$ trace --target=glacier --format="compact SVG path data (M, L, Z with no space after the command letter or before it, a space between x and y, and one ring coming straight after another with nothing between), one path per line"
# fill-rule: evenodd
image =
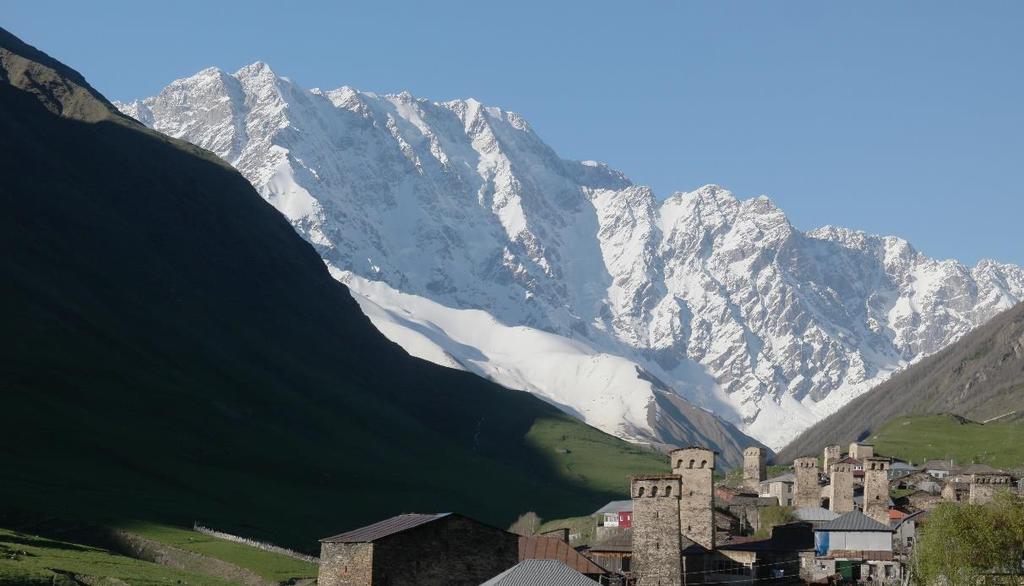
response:
M602 163L561 159L518 114L469 99L434 103L405 92L386 96L345 87L334 90L304 89L259 61L230 74L214 67L171 83L156 96L117 105L124 113L159 131L210 150L237 168L316 250L381 331L416 357L483 375L511 388L528 391L603 430L633 441L667 445L709 443L734 462L750 436L777 450L817 421L902 368L942 348L1024 297L1024 269L987 260L973 266L924 256L903 239L829 226L806 232L796 229L768 197L739 198L715 184L662 197Z

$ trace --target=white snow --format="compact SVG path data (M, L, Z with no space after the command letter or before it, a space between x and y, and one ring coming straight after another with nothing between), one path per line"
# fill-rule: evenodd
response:
M414 354L443 365L468 369L514 388L529 390L601 428L628 438L663 439L670 415L651 405L651 384L636 377L638 367L672 391L777 449L813 423L910 363L940 349L1024 297L1024 269L984 260L974 268L924 257L904 240L830 226L806 233L796 230L767 196L742 200L714 184L662 200L601 163L562 160L516 114L469 99L437 103L404 93L385 96L344 87L331 91L306 91L257 62L230 75L214 68L172 83L157 96L118 106L148 125L211 150L235 166L311 242L336 275L349 283L366 313L383 332Z

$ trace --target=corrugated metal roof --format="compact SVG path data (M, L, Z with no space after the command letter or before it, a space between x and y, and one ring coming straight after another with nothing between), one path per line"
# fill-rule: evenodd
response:
M797 508L793 513L799 520L816 522L821 521L830 521L839 517L841 515L833 511L820 507L803 507L801 508Z
M630 512L633 510L633 500L617 500L615 501L611 501L593 513L595 515L607 513Z
M816 528L815 531L879 531L892 532L892 529L887 525L881 523L865 515L861 512L856 510L845 514L835 519Z
M578 552L567 543L557 538L541 536L520 536L519 541L519 560L537 559L542 560L554 560L562 562L568 567L584 574L606 574L606 570Z
M451 515L451 513L428 514L410 513L395 516L361 528L319 540L323 542L354 543L375 541L384 537L405 531Z
M529 559L521 562L480 585L483 586L535 586L539 585L552 586L594 586L595 582L581 573L556 560L543 560Z

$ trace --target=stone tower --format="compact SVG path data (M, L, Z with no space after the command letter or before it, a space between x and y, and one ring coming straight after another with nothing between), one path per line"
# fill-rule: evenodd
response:
M863 510L864 514L888 526L889 522L889 486L888 471L892 461L888 458L880 457L868 457L863 461L864 471L864 489Z
M830 471L829 510L841 514L847 513L854 510L853 489L853 475L852 464L846 463L832 463Z
M821 503L821 492L819 481L818 461L816 457L801 457L794 460L795 485L794 506L798 508L807 507L819 507Z
M631 492L633 499L632 540L632 568L636 576L638 586L682 586L681 538L679 509L682 485L678 474L632 477L631 482Z
M874 456L874 448L872 444L868 444L857 442L852 442L849 447L849 456L855 459L863 461Z
M976 473L970 476L968 504L985 504L992 501L997 491L1004 490L1012 490L1011 478L1009 475L1001 473Z
M760 488L760 483L766 479L766 454L764 449L760 447L749 447L744 450L743 481L743 488L748 492L758 493Z
M714 497L713 476L715 465L715 451L702 447L692 447L674 450L669 454L673 473L680 477L682 486L679 510L680 528L683 536L708 549L714 549L715 545Z
M841 458L841 446L837 445L832 445L824 447L822 466L825 471L830 471L832 463L838 462Z

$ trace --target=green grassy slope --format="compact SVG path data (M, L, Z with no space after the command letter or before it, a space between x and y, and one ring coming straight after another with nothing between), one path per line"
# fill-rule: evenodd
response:
M283 582L296 578L316 578L319 566L314 563L277 553L263 550L240 543L217 538L189 529L142 522L129 522L119 524L118 528L150 540L224 561L251 571L266 579L277 582Z
M155 134L115 114L96 115L107 103L76 85L77 74L39 57L0 28L0 172L5 177L0 193L0 283L0 321L5 327L0 349L0 427L6 435L0 445L0 505L103 524L135 519L190 527L193 521L279 544L315 552L317 538L406 511L458 511L504 527L526 509L551 517L585 513L626 492L626 474L664 469L664 458L587 427L526 393L512 392L474 376L416 360L378 334L343 287L329 276L320 258L242 177L207 153ZM90 111L89 124L73 117L77 111ZM568 454L555 449L571 437ZM75 108L64 108L70 94Z
M173 569L115 554L105 550L4 529L0 529L0 584L24 586L33 585L70 585L88 583L130 584L139 586L174 585L226 585L230 583L207 575Z
M996 422L982 424L946 414L942 415L903 417L895 418L880 427L878 431L871 435L869 441L875 444L876 453L918 463L931 459L954 459L958 464L983 463L999 468L1024 469L1024 425L1016 422Z

